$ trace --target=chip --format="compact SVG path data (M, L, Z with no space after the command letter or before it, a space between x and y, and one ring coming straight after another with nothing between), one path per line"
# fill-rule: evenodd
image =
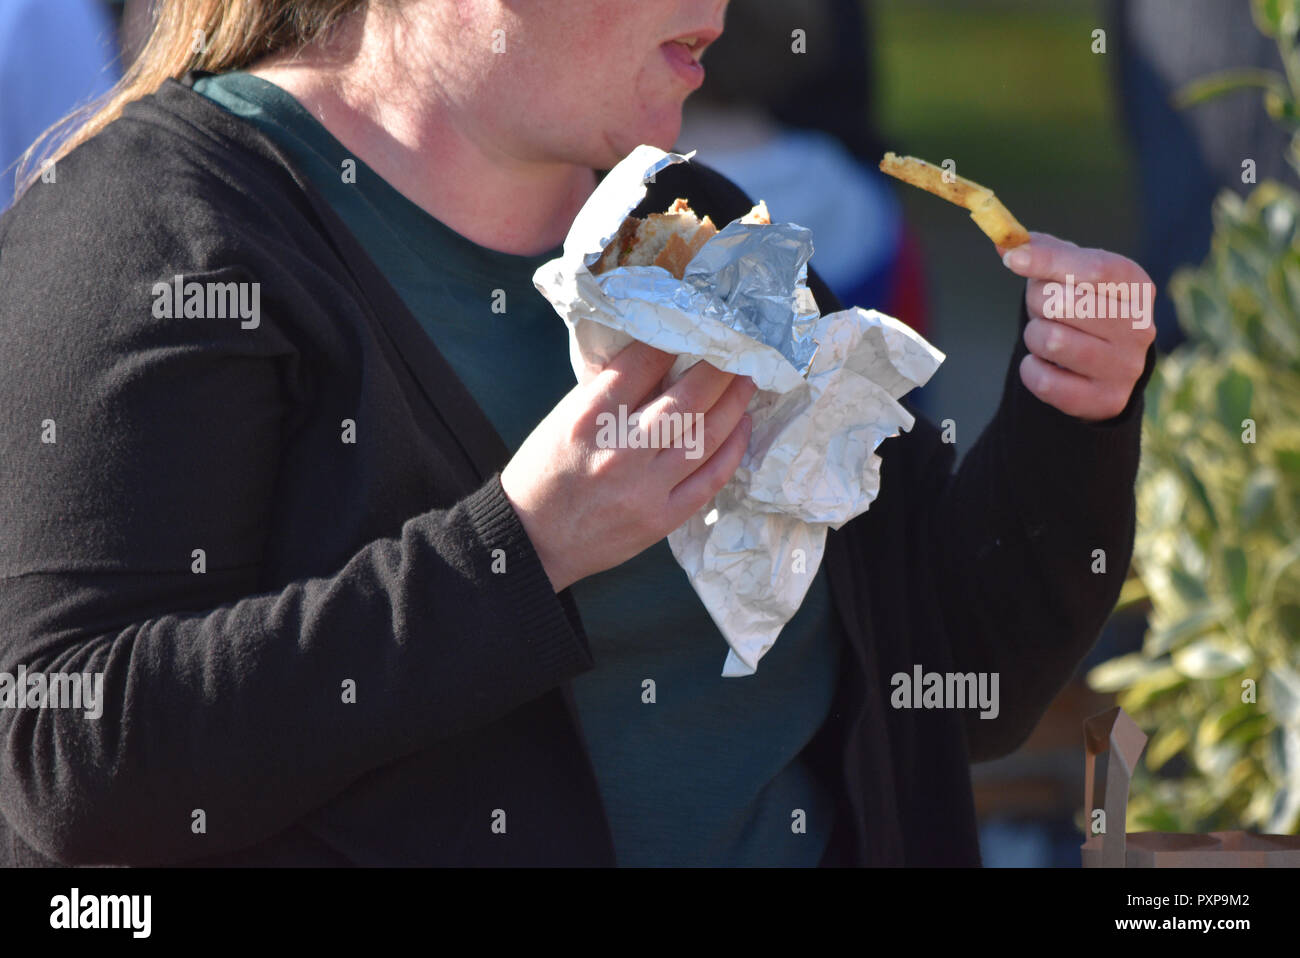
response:
M968 210L976 224L997 245L1003 248L1011 248L1030 242L1030 235L991 190L975 182L951 173L924 160L909 156L903 157L888 151L879 165L881 171L906 183L928 191Z

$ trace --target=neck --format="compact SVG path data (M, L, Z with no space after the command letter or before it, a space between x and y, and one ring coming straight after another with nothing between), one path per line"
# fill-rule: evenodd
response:
M285 89L322 123L331 134L394 188L445 225L483 248L530 257L560 246L579 210L596 187L595 171L586 166L518 157L485 141L472 123L471 111L458 109L429 79L421 89L415 77L422 71L395 69L376 71L376 57L366 55L364 39L354 38L351 55L309 48L292 57L278 56L259 63L247 71ZM384 56L383 65L403 62Z

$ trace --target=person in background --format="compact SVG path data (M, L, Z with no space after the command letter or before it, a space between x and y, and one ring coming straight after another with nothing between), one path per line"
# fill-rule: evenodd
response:
M119 79L116 36L108 8L96 0L5 0L0 3L0 170L4 177L0 195L0 213L13 202L15 168L23 154L42 132L69 113L109 92Z
M776 219L799 223L813 231L816 269L845 304L877 309L900 318L923 334L927 327L919 255L908 234L894 190L874 168L881 152L870 128L870 55L863 38L864 19L855 0L749 0L733 8L726 32L709 49L705 84L685 105L679 150L697 149L701 158L752 194L766 200ZM792 45L802 42L807 52L791 56Z
M1256 180L1276 179L1300 186L1285 160L1289 136L1267 115L1257 90L1238 94L1180 110L1171 101L1186 84L1215 72L1237 68L1283 69L1274 42L1257 29L1246 5L1214 0L1111 0L1110 21L1113 25L1118 98L1135 156L1142 230L1139 256L1158 288L1165 288L1176 268L1200 264L1210 250L1213 199L1225 188L1245 195L1254 185L1243 181L1243 160L1254 160ZM1183 340L1171 297L1158 297L1154 306L1158 348L1167 352Z
M874 28L868 15L869 0L819 0L831 29L820 34L815 53L819 68L795 76L772 96L770 104L773 115L784 125L802 129L820 130L834 136L862 163L874 169L885 148L876 133L873 70ZM799 11L802 4L794 3L773 8ZM791 24L792 30L801 24Z
M122 53L123 68L132 63L143 49L153 28L154 17L153 0L112 0L119 13L119 43Z

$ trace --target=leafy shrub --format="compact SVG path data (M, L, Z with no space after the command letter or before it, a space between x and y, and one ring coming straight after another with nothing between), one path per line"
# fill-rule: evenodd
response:
M1160 361L1147 392L1134 571L1121 602L1149 602L1149 628L1141 651L1103 663L1088 675L1094 689L1119 692L1119 702L1152 737L1130 801L1130 827L1186 832L1245 827L1280 833L1300 832L1300 476L1300 194L1275 182L1264 182L1244 200L1228 191L1215 201L1212 252L1202 267L1179 272L1170 287L1188 342ZM1237 71L1200 81L1183 96L1188 104L1246 86L1262 88L1270 115L1300 133L1300 58L1295 41L1300 28L1300 0L1252 0L1256 23L1278 42L1288 72ZM1299 136L1289 158L1300 164Z

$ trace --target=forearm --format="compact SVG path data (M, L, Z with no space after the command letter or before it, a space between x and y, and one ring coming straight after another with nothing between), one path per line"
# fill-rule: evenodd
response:
M159 608L168 576L40 573L0 581L0 608L7 609L1 671L103 672L103 712L97 720L67 709L0 709L0 801L14 830L41 853L64 863L165 864L228 851L271 837L366 773L458 731L493 720L591 666L581 627L555 594L495 479L451 510L426 513L405 523L399 536L370 543L333 576L305 580L194 612L157 612L123 625L122 612ZM206 590L213 595L246 592L256 570L212 571ZM494 549L503 549L508 574L491 573ZM190 830L197 809L206 819L205 835ZM112 607L93 598L112 593Z
M1134 484L1139 454L1143 391L1154 355L1122 415L1103 423L1087 423L1056 410L1030 394L1017 375L1026 347L1019 336L997 413L927 513L924 532L956 671L999 673L998 718L981 718L978 709L965 713L971 753L976 760L1009 753L1021 743L1094 642L1117 600L1131 557L1135 519Z

